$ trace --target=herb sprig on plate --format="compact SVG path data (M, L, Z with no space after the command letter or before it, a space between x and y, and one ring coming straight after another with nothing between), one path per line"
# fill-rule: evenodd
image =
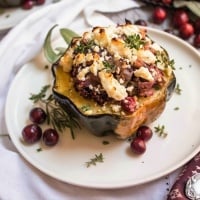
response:
M46 85L42 87L39 93L35 94L31 94L30 98L29 99L33 101L34 104L39 103L43 104L45 108L47 116L47 123L52 125L54 129L59 131L61 132L65 130L67 128L69 128L71 133L72 139L75 139L74 130L76 128L80 128L80 126L76 118L64 111L60 105L58 103L52 94L51 93L48 97L47 94L47 92L50 87L50 85Z
M96 166L96 163L99 162L101 163L104 162L104 158L102 153L98 154L100 155L95 154L95 157L90 159L90 161L86 162L86 164L87 168L91 166L92 165Z

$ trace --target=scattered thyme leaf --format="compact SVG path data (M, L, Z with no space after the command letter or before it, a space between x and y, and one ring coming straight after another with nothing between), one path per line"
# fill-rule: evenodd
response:
M136 34L132 35L126 36L125 40L124 40L128 47L132 49L134 48L138 50L139 48L145 44L145 41L142 39L141 39L139 34Z
M174 110L179 110L180 108L179 107L175 107Z
M104 162L104 158L102 153L98 154L100 155L95 154L95 157L90 159L90 161L86 162L86 165L88 169L91 165L97 166L96 165L97 162L101 163Z
M91 109L89 105L83 105L81 108L82 111L85 112Z
M42 151L42 148L39 148L35 151L40 152Z
M175 69L175 63L174 59L173 59L169 61L169 65L174 71Z
M159 125L155 127L154 128L155 132L160 136L165 138L168 134L167 133L165 130L165 126L163 125Z
M181 89L179 84L177 84L175 88L175 93L179 95L181 95L182 89Z
M38 94L31 94L30 98L28 99L31 100L34 102L32 103L36 103L41 100L45 97L46 97L46 93L47 91L50 87L50 85L45 85L45 87L44 85Z
M107 145L111 143L108 141L104 141L106 140L102 141L103 146L104 145Z

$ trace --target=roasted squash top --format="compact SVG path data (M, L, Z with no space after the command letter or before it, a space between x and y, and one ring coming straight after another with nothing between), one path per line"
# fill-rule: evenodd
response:
M122 25L105 27L95 27L90 31L86 32L80 37L73 38L73 39L64 55L60 58L58 65L66 75L69 84L82 98L95 103L101 107L109 105L112 112L119 113L126 113L130 114L136 111L142 102L141 100L152 96L164 87L167 87L168 82L173 72L173 60L170 59L165 49L155 42L147 35L147 31L143 28L130 24L126 24Z

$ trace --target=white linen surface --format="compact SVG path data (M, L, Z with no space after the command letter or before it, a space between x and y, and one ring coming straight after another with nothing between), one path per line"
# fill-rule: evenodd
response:
M113 13L140 6L141 3L129 0L84 0L80 1L66 0L59 3L53 4L31 15L9 32L0 44L0 78L1 82L0 87L0 135L7 133L4 116L4 109L7 92L10 84L13 78L22 65L35 56L42 46L47 32L53 25L58 24L62 27L67 27L77 31L82 31L89 27L97 25L108 25L114 22L105 15L105 13ZM162 178L153 182L138 186L121 189L104 190L83 188L64 183L54 179L40 172L23 159L7 137L1 136L0 139L0 199L5 200L45 200L88 199L100 199L147 200L165 200L168 192L169 185L173 183L179 170L169 175L169 179Z

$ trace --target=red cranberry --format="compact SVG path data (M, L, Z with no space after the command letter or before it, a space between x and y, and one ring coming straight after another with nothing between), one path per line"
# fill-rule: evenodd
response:
M143 126L139 127L136 133L136 136L139 138L144 139L142 140L146 141L150 140L153 134L151 129L147 126Z
M136 106L136 102L134 98L132 97L126 97L125 99L121 101L121 105L123 110L129 113L133 113L135 110Z
M32 144L40 140L40 139L42 135L42 129L36 124L30 124L23 128L22 132L22 136L25 142L29 144Z
M196 35L195 36L193 41L193 45L197 48L200 48L200 33Z
M23 9L27 10L32 9L34 5L34 1L28 0L24 2L22 6Z
M166 18L167 17L167 13L165 9L161 7L156 7L153 12L153 22L157 24L161 24Z
M59 137L59 136L56 130L51 128L47 129L46 129L43 134L43 140L45 144L45 145L49 146L53 146L57 144Z
M181 10L177 10L177 12L176 10L173 17L173 21L172 22L174 26L178 28L183 25L189 22L189 17L186 11Z
M136 25L147 26L147 22L145 20L139 19L135 21L134 24Z
M39 124L43 123L46 119L46 115L45 111L41 108L40 107L36 107L32 109L29 114L29 117L32 122Z
M185 23L187 24L183 24L180 28L179 31L180 37L182 37L184 39L188 39L193 35L194 31L193 25L189 23Z
M162 0L162 4L163 3L166 5L168 5L172 3L172 0Z
M196 34L200 33L200 19L199 17L196 21L195 19L194 25L194 29Z
M137 154L141 154L145 152L146 150L146 145L143 139L139 138L135 137L137 138L134 138L130 145L132 151Z
M36 0L36 5L41 5L45 3L45 0Z

